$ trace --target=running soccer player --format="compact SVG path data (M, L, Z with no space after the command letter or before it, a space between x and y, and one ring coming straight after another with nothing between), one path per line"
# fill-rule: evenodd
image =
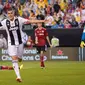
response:
M50 39L49 41L48 33L46 29L42 27L42 22L39 22L38 24L37 22L38 28L35 29L35 42L37 50L40 55L40 63L41 61L40 65L42 69L43 68L45 67L44 60L44 55L46 43L46 39L48 42L49 46L51 46ZM41 19L41 17L37 18L40 19Z
M12 58L12 61L15 73L16 73L17 78L15 79L19 82L23 82L22 81L19 70L18 64L18 60L21 60L22 59L23 51L23 47L22 34L23 34L22 30L22 26L25 22L32 23L44 22L44 20L30 20L26 19L16 16L15 16L13 8L9 8L7 11L8 18L2 21L1 21L0 25L2 29L5 29L7 33L7 36L8 40L7 38L8 42L8 52L9 56L13 57Z

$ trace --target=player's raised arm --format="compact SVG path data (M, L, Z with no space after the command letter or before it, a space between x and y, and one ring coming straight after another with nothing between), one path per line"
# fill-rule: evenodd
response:
M28 20L29 23L41 23L45 22L45 20Z
M82 47L82 49L85 45L85 30L84 28L82 35L80 47Z

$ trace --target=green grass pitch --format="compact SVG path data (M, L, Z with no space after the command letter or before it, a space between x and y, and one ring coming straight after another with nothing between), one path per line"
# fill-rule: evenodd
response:
M20 71L22 78L23 82L21 83L19 83L15 80L16 78L15 74L13 70L8 70L2 71L1 69L0 74L0 85L85 85L85 62L68 61L47 61L45 62L46 66L46 68L45 69L41 69L39 66L39 63L41 62L37 61L30 61L28 62L23 62L24 68L21 70ZM0 60L0 65L11 65L11 62L1 62Z

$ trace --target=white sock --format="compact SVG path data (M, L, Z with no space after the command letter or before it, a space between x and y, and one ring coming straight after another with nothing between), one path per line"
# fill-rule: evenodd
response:
M21 78L19 70L18 61L17 60L13 60L12 62L13 64L14 70L16 74L17 78Z

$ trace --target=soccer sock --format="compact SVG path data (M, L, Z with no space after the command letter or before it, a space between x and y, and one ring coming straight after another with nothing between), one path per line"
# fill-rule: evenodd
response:
M14 69L14 70L16 74L17 78L21 78L19 70L18 61L19 60L14 60L12 61Z
M45 67L44 62L44 56L42 56L40 57L41 67Z
M8 70L8 66L1 66L1 70Z

